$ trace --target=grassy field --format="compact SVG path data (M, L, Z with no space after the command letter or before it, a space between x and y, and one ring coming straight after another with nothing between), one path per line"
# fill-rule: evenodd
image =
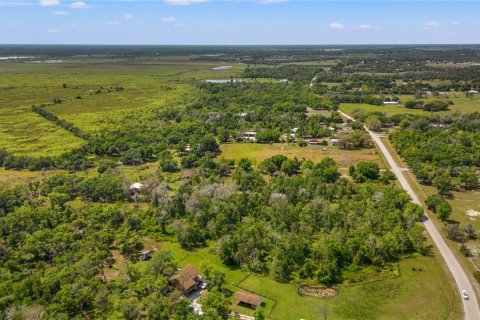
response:
M296 157L300 160L304 159L311 160L316 163L326 157L330 157L334 159L340 167L345 168L355 164L359 161L374 161L384 168L384 164L374 148L357 150L345 150L332 146L327 146L327 151L322 151L323 146L312 146L300 147L295 144L287 144L279 143L270 145L268 144L246 143L233 143L231 144L225 144L221 145L221 152L220 158L233 159L238 162L242 158L247 158L251 160L254 165L258 165L262 161L275 155L282 154L290 158Z
M400 277L358 285L339 287L340 293L337 297L323 299L299 296L296 291L296 285L279 283L265 276L251 274L240 269L226 267L210 247L185 250L176 243L168 242L158 242L148 238L144 238L144 244L147 249L171 250L180 267L191 264L200 269L203 264L211 269L225 272L228 287L231 291L246 290L263 296L266 303L265 308L269 319L275 320L292 319L317 319L326 311L328 318L339 319L460 319L461 315L458 294L448 278L442 266L434 256L427 257L416 255L402 259L400 263ZM253 311L247 308L232 305L232 310L244 314L253 315ZM147 262L139 261L139 266ZM433 304L436 308L432 309Z
M5 170L4 168L0 168L0 188L7 187L19 184L38 179L42 179L55 173L52 171L31 171L23 170L19 171L15 170Z
M212 69L222 64L218 62L202 62L191 60L192 57L156 57L148 59L99 59L70 59L57 63L0 62L0 147L15 153L35 156L42 155L59 155L67 150L81 146L84 142L65 130L49 122L31 111L31 104L51 103L54 98L63 99L63 103L47 107L61 118L70 121L86 132L100 130L106 126L113 126L117 118L124 115L126 111L151 110L152 107L160 107L170 103L181 104L185 95L191 92L194 84L203 79L223 79L240 75L244 65L232 64L230 69ZM118 86L124 87L124 91L95 94L97 90ZM73 99L78 95L82 99Z
M340 288L340 293L337 297L321 299L308 297L301 297L296 292L296 286L291 284L281 284L267 278L253 275L241 283L239 286L278 301L270 315L270 319L322 319L325 312L328 319L452 319L461 319L459 300L456 297L455 289L451 287L447 277L436 259L432 257L417 256L402 260L400 264L401 276L397 278L374 282L367 284ZM412 267L418 270L421 267L423 271L413 271Z
M468 98L462 93L452 93L448 95L448 99L452 100L454 104L450 106L448 111L434 112L435 113L414 109L408 109L401 105L395 106L381 106L356 103L343 103L340 105L340 109L345 112L350 114L353 111L357 109L364 110L370 112L384 112L389 116L401 113L407 113L421 115L425 115L438 114L443 115L455 112L480 112L480 97L476 96L472 98ZM413 98L413 95L402 95L400 98L401 104ZM435 98L429 95L428 99L422 99L427 102L439 99L446 99L443 97Z
M343 103L340 105L340 109L348 114L350 114L355 110L359 109L368 112L380 112L385 113L389 116L401 113L408 113L412 114L425 115L430 114L422 110L408 109L402 106L388 105L390 106L377 105L373 105L358 103Z

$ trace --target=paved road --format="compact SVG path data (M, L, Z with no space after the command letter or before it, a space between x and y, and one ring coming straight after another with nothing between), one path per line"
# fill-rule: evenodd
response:
M480 311L477 299L473 288L464 270L450 249L434 224L428 217L426 214L424 214L423 223L445 261L455 280L459 291L466 290L470 296L469 300L462 300L464 310L465 320L480 320ZM418 197L403 174L404 168L398 167L389 151L384 144L379 135L366 128L365 129L370 135L372 139L378 146L391 167L392 172L394 173L405 191L409 194L413 202L417 204L422 205ZM347 119L354 120L352 117L339 110L339 113Z

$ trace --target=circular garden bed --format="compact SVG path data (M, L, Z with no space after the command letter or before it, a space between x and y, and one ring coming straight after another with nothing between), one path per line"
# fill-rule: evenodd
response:
M305 296L321 298L334 297L338 295L338 290L337 288L333 288L322 286L314 286L302 285L297 288L298 295Z

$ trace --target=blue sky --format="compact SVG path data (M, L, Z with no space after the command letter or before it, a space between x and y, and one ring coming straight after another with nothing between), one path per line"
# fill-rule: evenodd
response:
M480 43L480 1L359 1L243 0L86 0L77 1L56 0L0 0L0 44L205 44L395 44Z

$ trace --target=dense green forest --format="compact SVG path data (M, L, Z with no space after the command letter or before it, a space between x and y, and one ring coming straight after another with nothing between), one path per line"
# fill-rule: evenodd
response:
M1 235L0 258L1 277L0 292L0 308L14 314L16 309L20 315L23 306L40 304L46 308L47 318L93 318L110 314L122 314L124 318L134 319L141 313L157 319L195 319L189 306L175 301L175 293L164 294L168 288L168 279L176 269L176 263L168 251L158 251L141 271L136 264L128 266L128 278L106 283L102 280L102 273L112 259L111 249L118 249L131 263L135 262L142 247L140 237L147 235L160 239L173 236L184 248L211 245L225 265L240 267L261 274L271 274L277 281L285 282L295 279L311 280L328 285L348 280L342 275L344 270L360 270L371 265L384 269L407 253L428 250L421 227L417 222L423 211L410 202L406 194L389 184L389 179L379 182L378 167L359 164L355 172L364 176L362 184L355 184L339 176L336 163L329 157L317 164L307 161L291 165L289 159L271 159L281 168L291 167L290 174L267 181L253 168L247 158L240 161L232 173L233 183L220 184L220 172L212 170L183 185L173 196L167 193L169 186L157 179L152 181L141 200L150 204L148 208L136 210L120 203L129 198L113 168L93 178L83 178L73 174L55 176L36 183L2 191L0 195L0 231ZM82 199L87 205L76 208L69 204L73 199ZM214 311L201 319L215 319L223 314ZM113 305L112 296L119 301Z
M408 128L391 133L390 138L393 144L399 152L401 156L405 158L415 174L420 181L427 184L433 184L441 194L446 194L455 189L476 189L480 186L477 171L480 166L480 139L478 123L480 113L466 115L444 119L450 128L446 130L439 130L431 127L423 128Z

